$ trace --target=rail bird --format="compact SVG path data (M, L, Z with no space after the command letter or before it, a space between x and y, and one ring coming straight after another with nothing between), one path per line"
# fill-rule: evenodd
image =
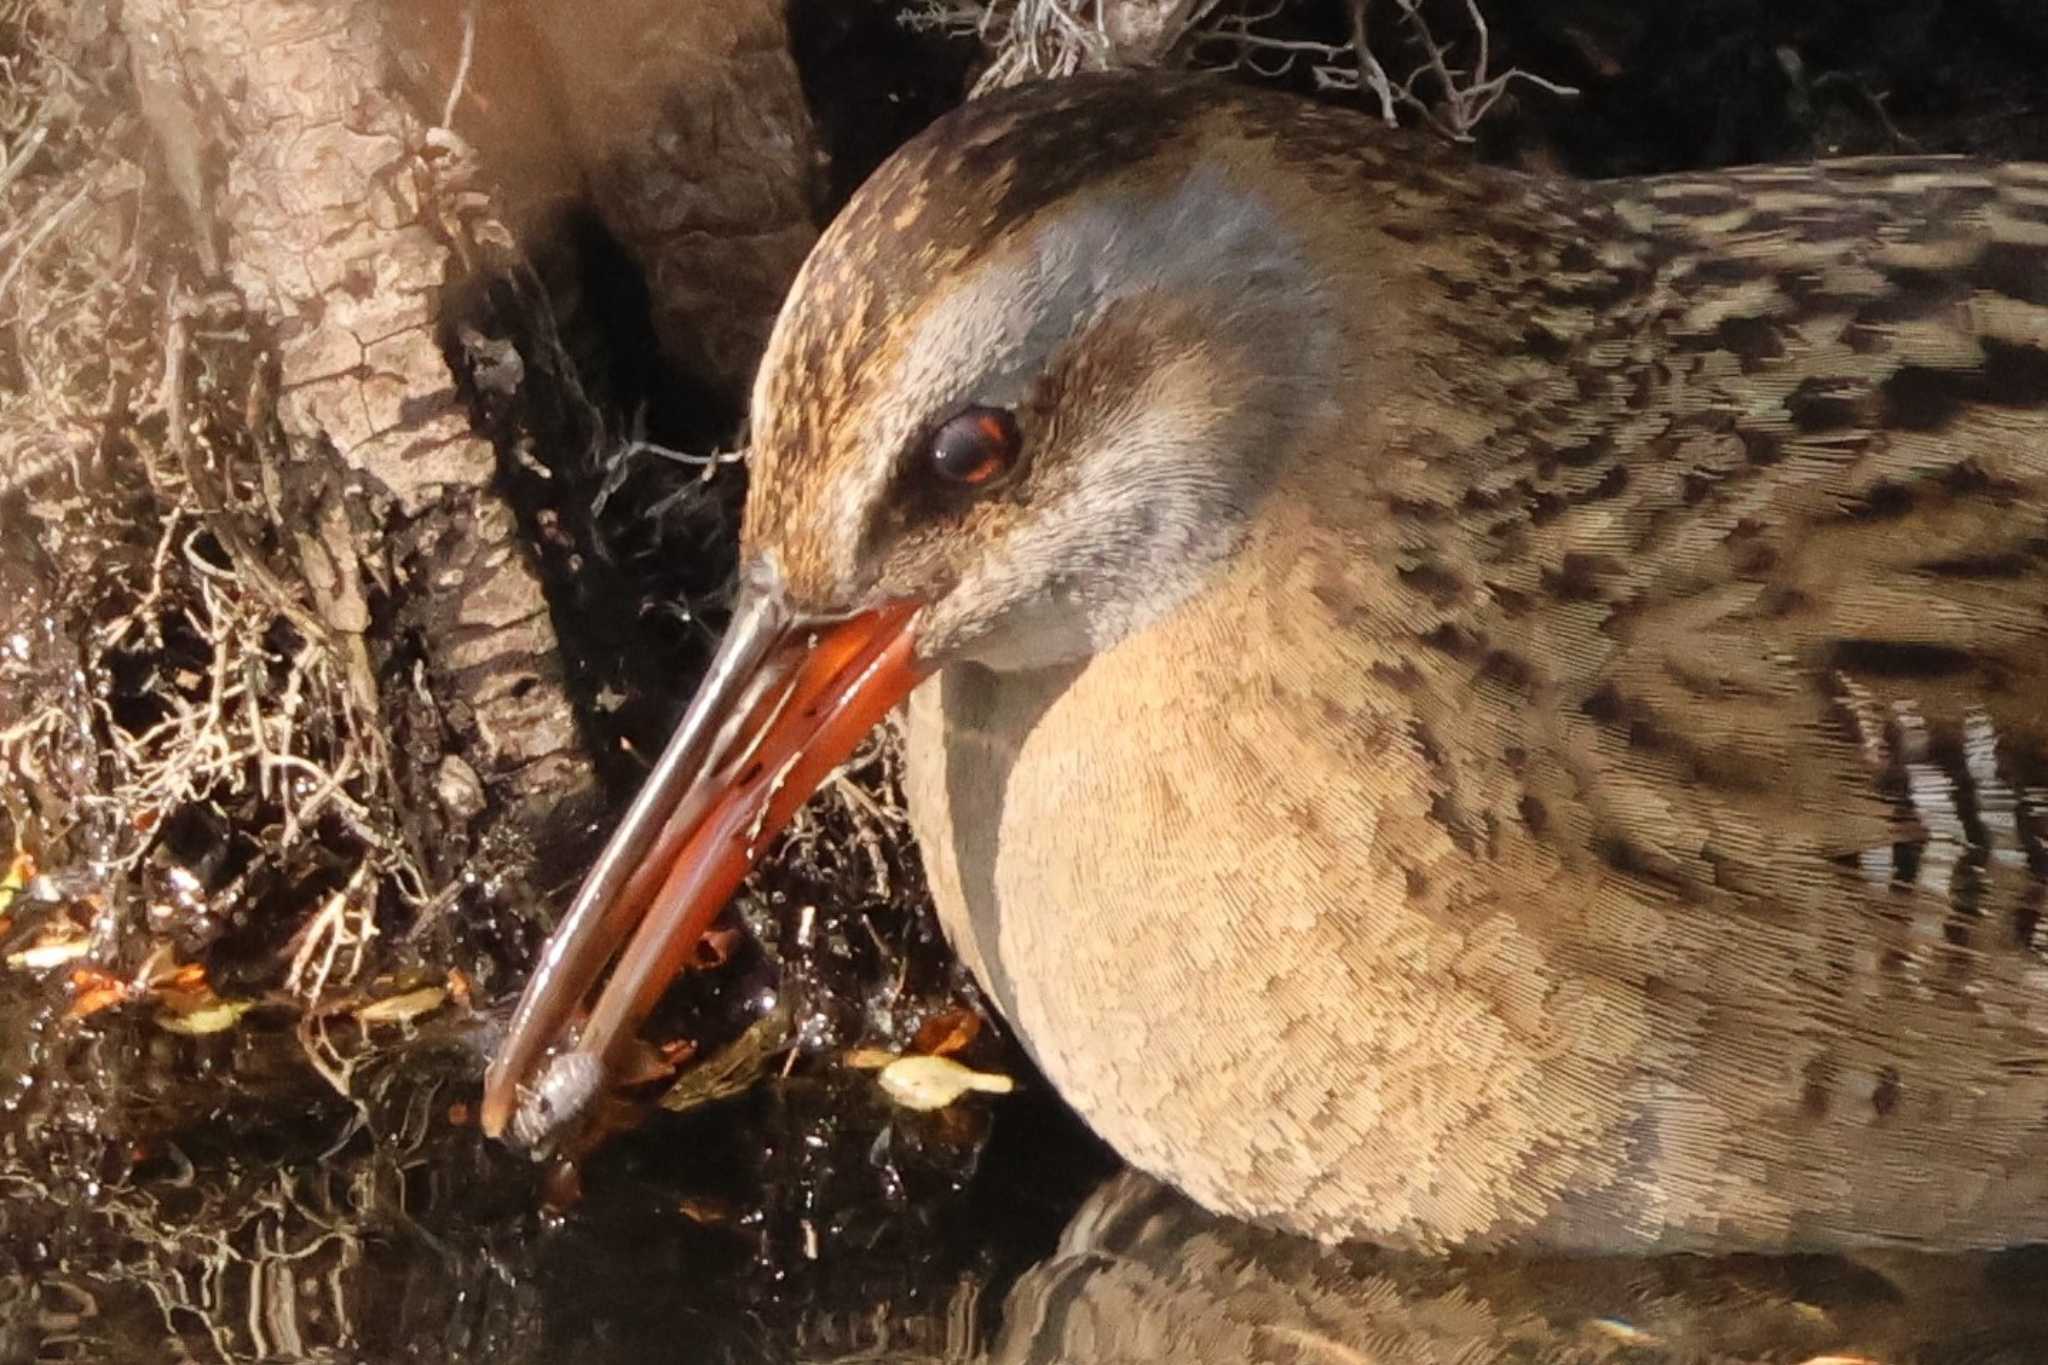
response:
M597 1092L691 943L793 809L870 728L902 704L912 820L948 934L1054 1086L1121 1155L1215 1210L1333 1241L1605 1251L1985 1246L2048 1237L2048 166L1913 156L1595 182L1487 168L1355 113L1206 78L1152 74L1060 80L980 100L942 119L886 163L823 236L783 307L755 385L741 593L730 630L672 744L546 952L487 1080L486 1127L544 1137Z

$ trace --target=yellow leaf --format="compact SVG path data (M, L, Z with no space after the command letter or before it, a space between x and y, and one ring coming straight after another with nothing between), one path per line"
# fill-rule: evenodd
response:
M12 902L14 898L37 874L37 865L33 856L25 851L15 853L4 875L0 877L0 911L4 911Z
M356 1009L353 1013L356 1020L366 1026L387 1023L404 1023L434 1011L447 1001L448 991L444 985L431 985L372 1002Z
M188 1009L168 1006L158 1010L154 1017L155 1024L166 1031L185 1036L203 1036L221 1032L229 1028L257 1002L250 1000L234 1000L209 997Z
M933 1056L911 1056L898 1059L882 1069L878 1079L885 1092L900 1105L924 1112L945 1108L969 1090L995 1094L1006 1094L1014 1089L1014 1082L1007 1076L975 1071L949 1058Z
M9 954L6 960L9 967L25 970L45 970L71 962L86 955L90 947L90 937L82 934L72 936L46 934L28 947Z

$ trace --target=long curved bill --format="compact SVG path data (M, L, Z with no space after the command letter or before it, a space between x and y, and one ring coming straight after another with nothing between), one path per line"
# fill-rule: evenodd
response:
M517 1140L538 1147L571 1125L598 1095L635 1032L763 850L822 781L926 674L915 659L909 627L916 603L892 604L835 622L807 622L792 616L773 586L751 585L742 591L731 625L678 729L547 945L486 1076L480 1123L491 1137L511 1128ZM579 1031L572 1021L615 955L619 959Z

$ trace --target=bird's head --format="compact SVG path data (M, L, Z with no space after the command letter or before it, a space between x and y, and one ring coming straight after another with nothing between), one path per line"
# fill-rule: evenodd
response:
M823 236L795 283L770 340L753 395L751 484L743 531L741 593L727 637L663 759L549 945L486 1085L485 1127L544 1137L576 1110L770 836L882 716L933 670L957 664L1024 670L1073 661L1111 646L1192 595L1238 543L1272 470L1327 420L1338 384L1335 312L1310 267L1297 208L1256 188L1259 138L1220 136L1210 124L1223 86L1100 79L1057 83L971 106L934 126L884 166ZM622 943L625 952L580 1030L572 1018ZM542 1054L574 1037L548 1068Z

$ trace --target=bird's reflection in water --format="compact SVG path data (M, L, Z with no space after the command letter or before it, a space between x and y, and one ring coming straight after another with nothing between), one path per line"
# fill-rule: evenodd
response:
M963 1188L950 1185L933 1115L908 1115L871 1096L871 1082L826 1084L814 1076L763 1090L756 1109L674 1117L623 1137L592 1167L585 1202L544 1226L535 1216L533 1172L467 1127L435 1126L419 1151L337 1146L323 1121L282 1161L238 1130L186 1131L176 1164L161 1156L87 1198L66 1195L51 1143L20 1145L49 1169L0 1165L0 1361L329 1360L460 1365L790 1365L890 1361L900 1365L1238 1365L1680 1365L2048 1365L2048 1246L1973 1256L1558 1258L1401 1256L1366 1246L1331 1248L1208 1214L1154 1181L1126 1171L1082 1195L1098 1157L1056 1118L1015 1100ZM419 1050L378 1094L383 1131L420 1106L430 1058ZM700 1197L707 1188L754 1200L724 1220ZM790 1235L814 1223L822 1237L813 1260ZM759 1161L736 1176L725 1169L736 1153Z
M2048 1360L2048 1248L1974 1256L1903 1255L1627 1259L1417 1258L1366 1248L1330 1248L1212 1216L1146 1177L1124 1173L1103 1185L1073 1219L1056 1253L1025 1274L1010 1291L988 1365L1271 1362L1342 1362L1346 1365L1440 1365L1707 1362L1836 1365L2035 1365Z

